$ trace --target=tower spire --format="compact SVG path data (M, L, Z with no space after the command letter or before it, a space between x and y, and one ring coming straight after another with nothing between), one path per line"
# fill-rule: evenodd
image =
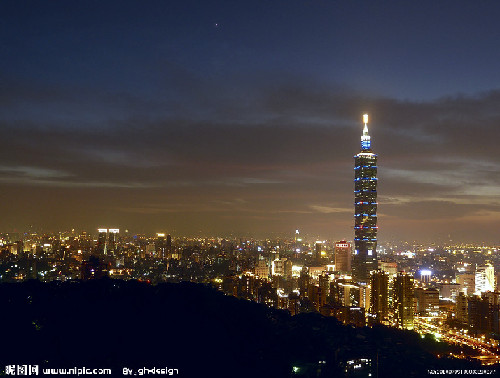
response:
M361 137L361 149L362 151L366 151L371 149L371 146L370 137L368 133L368 114L363 114L363 124L364 122L363 134Z

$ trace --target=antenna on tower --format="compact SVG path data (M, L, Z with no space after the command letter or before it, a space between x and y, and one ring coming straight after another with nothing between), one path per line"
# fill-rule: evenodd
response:
M369 150L370 148L370 137L368 133L368 125L367 127L368 121L368 114L363 114L363 121L364 125L363 132L361 139L361 144L362 150Z

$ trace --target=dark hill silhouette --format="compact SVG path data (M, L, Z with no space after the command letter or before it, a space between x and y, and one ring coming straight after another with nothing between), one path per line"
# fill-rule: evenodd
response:
M292 366L300 367L300 376L337 377L345 376L343 363L349 359L362 358L372 359L373 378L377 376L377 359L379 377L414 377L427 376L427 369L463 369L479 368L478 363L462 360L438 359L434 354L447 352L445 344L423 340L417 334L384 327L356 328L341 325L336 319L323 317L314 313L290 316L288 312L268 308L263 305L231 297L204 285L190 283L149 285L141 282L104 279L81 282L62 282L41 283L37 281L0 285L0 323L3 347L0 356L0 367L10 364L36 364L47 367L82 367L111 368L120 377L123 367L158 367L179 368L179 377L292 377Z

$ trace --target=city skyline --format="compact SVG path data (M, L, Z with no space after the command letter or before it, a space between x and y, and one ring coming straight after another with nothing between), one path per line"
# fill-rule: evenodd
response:
M30 225L39 230L84 229L91 231L103 225L142 232L165 231L176 235L231 234L260 237L293 234L293 230L331 240L352 240L352 155L357 152L360 114L370 113L370 130L379 159L379 241L403 240L499 243L500 206L498 165L500 157L494 141L500 137L499 52L492 48L500 36L496 22L500 4L445 1L410 4L387 2L383 7L368 2L337 4L274 1L267 4L188 1L178 5L152 1L146 8L134 2L91 2L67 4L5 1L0 6L4 19L1 41L5 57L0 64L1 149L0 182L2 193L0 231L27 231Z

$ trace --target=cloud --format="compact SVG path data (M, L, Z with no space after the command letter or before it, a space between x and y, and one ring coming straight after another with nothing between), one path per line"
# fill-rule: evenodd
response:
M314 205L310 205L310 208L318 212L327 214L334 213L351 213L353 212L353 208L338 208L326 206Z
M0 91L0 99L10 95L0 118L0 135L5 142L0 152L0 183L14 187L43 186L65 190L68 205L78 211L84 211L77 199L71 200L70 191L90 190L96 197L116 188L123 195L119 200L110 196L106 211L157 216L170 215L184 219L182 214L194 214L179 222L187 229L196 227L196 214L206 213L206 224L213 223L215 229L222 230L230 218L243 229L250 227L271 232L287 230L304 223L330 235L333 223L338 225L341 236L351 233L353 155L358 151L361 128L360 116L365 111L371 114L370 132L374 150L378 153L379 189L379 211L391 222L422 221L418 233L424 238L429 220L465 219L474 215L476 223L483 215L490 223L497 210L486 205L494 198L498 202L500 152L495 142L500 136L500 92L494 91L471 96L452 96L424 102L403 101L375 95L366 96L348 88L312 82L305 79L295 80L263 77L230 92L214 91L211 80L200 81L183 70L178 87L186 80L191 83L176 100L166 87L165 97L154 99L118 93L96 95L87 89L76 90L69 96L70 88L44 88L40 83L20 84L11 80L4 92ZM42 194L35 194L35 208L44 209ZM62 106L75 122L56 116ZM64 225L69 212L62 210L55 217ZM11 192L13 203L20 203L23 199ZM264 223L257 225L249 220L257 217ZM106 212L95 213L95 223ZM152 226L156 218L144 221ZM47 114L34 110L48 108ZM90 110L92 117L81 116ZM322 217L320 223L313 215ZM145 199L159 199L153 203Z
M394 204L384 204L384 214L388 216L411 220L433 220L431 221L453 219L451 220L465 219L471 216L475 216L488 213L488 214L495 213L500 216L500 206L485 203L481 204L471 204L457 203L453 201L436 200L424 201L413 200L404 203Z
M34 179L55 178L68 177L68 173L52 169L45 169L36 167L24 166L0 166L0 175L4 176L1 178L7 178L20 177L30 179Z

